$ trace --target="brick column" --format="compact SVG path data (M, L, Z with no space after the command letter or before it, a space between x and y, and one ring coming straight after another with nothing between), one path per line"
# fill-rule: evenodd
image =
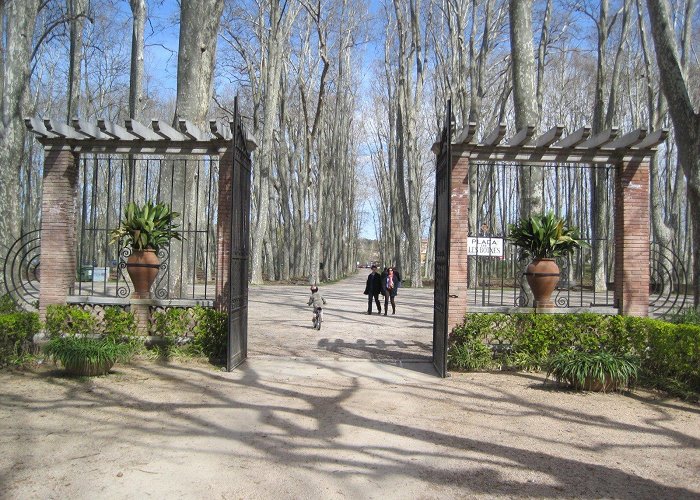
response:
M647 316L649 304L650 221L649 196L649 167L648 163L630 162L623 162L617 165L615 180L615 218L614 222L615 238L615 301L620 315Z
M469 204L469 183L468 179L469 159L465 157L460 157L453 161L451 172L451 186L450 201L451 205L450 228L449 281L449 305L448 330L462 323L467 309L468 277L467 247Z
M74 285L76 278L76 247L77 191L78 170L77 157L71 150L58 148L54 149L46 148L42 190L41 219L41 268L39 302L40 320L44 320L47 306L53 304L65 304L69 291Z
M217 243L217 259L215 305L216 310L221 310L228 298L229 292L230 255L232 242L231 235L231 213L234 152L234 147L229 147L225 154L220 158L219 165L218 198Z

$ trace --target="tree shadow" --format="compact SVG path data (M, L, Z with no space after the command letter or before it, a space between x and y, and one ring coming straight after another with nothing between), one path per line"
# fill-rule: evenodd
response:
M1 390L4 408L48 415L63 415L71 425L69 429L57 429L65 440L97 426L105 414L119 419L120 426L100 428L103 438L116 440L120 445L145 450L156 440L161 452L182 452L178 437L187 437L187 454L204 454L235 461L235 449L250 449L282 474L287 470L311 470L323 474L332 469L335 480L351 479L378 482L390 477L414 481L439 489L455 488L464 495L535 497L594 496L621 498L667 498L697 498L697 492L681 486L671 486L616 468L586 452L586 458L569 458L565 450L571 444L526 428L513 431L513 441L503 443L462 432L477 423L461 422L457 413L448 421L430 423L429 414L436 404L468 405L472 409L491 409L482 419L535 416L569 422L595 433L598 428L612 429L629 437L616 443L592 444L587 450L633 449L644 450L647 446L636 439L641 433L662 437L675 449L698 450L699 439L666 428L661 424L669 418L664 408L652 408L657 417L636 425L608 416L598 418L582 409L563 411L554 400L538 405L507 388L475 383L466 388L451 386L436 378L434 386L421 378L397 384L383 381L358 363L341 363L333 369L335 384L324 383L322 373L316 378L274 376L261 372L252 361L244 364L238 373L226 374L192 366L142 364L116 372L120 377L133 377L131 385L119 382L119 377L82 381L48 375L26 375L53 386L50 398ZM393 406L408 401L425 410L425 414L409 420L390 413ZM355 404L361 393L387 391L391 399L379 397L377 409ZM173 391L174 397L162 402L152 396L155 387ZM198 438L220 442L222 446L195 446ZM533 447L532 442L549 442L557 446ZM328 370L328 366L316 362L318 370ZM12 470L4 482L11 481Z

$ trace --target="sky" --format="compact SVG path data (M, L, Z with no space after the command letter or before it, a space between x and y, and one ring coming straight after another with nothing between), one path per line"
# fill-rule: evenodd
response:
M177 57L179 38L179 3L175 0L149 1L148 22L146 28L145 62L149 78L146 84L146 91L157 91L160 95L174 100L176 95ZM360 146L359 169L358 175L360 183L358 187L358 198L366 200L360 208L360 216L364 222L361 227L361 238L375 239L377 235L375 219L367 194L369 184L375 183L370 162L370 147ZM361 84L360 95L370 95L371 76L371 66L377 57L383 57L383 51L381 37L383 33L379 32L363 46L362 54L363 60L361 72ZM369 0L370 16L382 15L380 0ZM130 16L128 4L124 2L125 15ZM364 120L358 114L357 120ZM373 32L370 28L370 37ZM362 113L361 108L358 113Z

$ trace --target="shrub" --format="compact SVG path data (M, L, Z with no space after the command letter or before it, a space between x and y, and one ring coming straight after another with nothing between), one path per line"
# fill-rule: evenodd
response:
M448 350L448 366L452 369L472 371L489 368L493 360L493 356L491 348L482 341L483 333L479 328L481 325L471 325L472 328L462 327L458 327L452 332L453 348Z
M593 354L604 352L617 357L639 360L639 379L648 385L668 390L684 397L694 393L700 393L700 326L692 324L676 324L654 319L613 315L581 314L477 314L467 314L463 324L454 329L450 338L448 358L453 360L451 367L460 368L456 359L464 359L461 365L468 366L476 356L476 343L496 344L494 364L499 365L503 368L538 369L548 366L547 361L560 353L572 351Z
M12 298L9 294L5 294L0 296L0 314L7 314L12 313L20 311L19 310Z
M604 350L592 353L573 350L564 350L551 357L547 363L547 378L551 375L559 382L565 381L578 390L614 390L627 386L637 378L639 367L639 360L630 355L615 354Z
M153 320L155 328L155 334L161 336L165 339L169 339L174 342L175 339L186 336L190 326L190 318L188 310L183 308L173 308L160 311L156 311L153 315Z
M39 332L40 328L40 322L36 313L24 312L13 312L9 313L0 313L0 368L11 364L18 364L24 357L30 353L33 336Z
M104 323L103 330L106 337L116 341L123 340L127 340L134 336L137 326L136 320L134 314L119 307L106 307L104 310Z
M197 307L195 310L196 325L194 329L194 345L200 352L214 362L221 362L225 360L227 352L227 314L209 308Z
M47 307L46 314L45 329L49 338L54 338L62 335L81 336L93 334L96 330L97 322L91 312L75 306L65 305L51 305Z
M83 375L87 376L104 374L118 361L129 361L134 348L129 344L118 343L111 339L100 339L72 336L66 337L56 337L50 340L44 348L45 353L52 358L61 362L67 372L77 375Z
M700 311L699 311L693 307L689 308L683 309L677 311L671 315L668 319L669 322L677 324L689 324L700 325Z

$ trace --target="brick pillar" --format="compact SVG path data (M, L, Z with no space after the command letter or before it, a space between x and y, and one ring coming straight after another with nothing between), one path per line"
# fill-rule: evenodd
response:
M221 310L228 298L229 290L230 256L232 242L231 235L231 216L233 165L235 151L233 147L229 147L225 154L220 158L219 167L218 196L217 246L216 292L215 297L215 308Z
M468 277L467 247L469 204L469 183L468 179L469 159L465 157L460 157L453 161L451 172L450 215L450 232L449 277L449 305L448 330L462 323L467 309Z
M623 162L617 165L615 180L615 301L620 315L647 316L649 304L650 221L649 196L649 167L648 163L630 162Z
M41 268L39 302L39 312L41 321L45 319L46 306L54 304L65 304L69 291L74 285L76 277L76 237L78 164L76 155L68 149L52 149L46 148L42 190L41 219Z

